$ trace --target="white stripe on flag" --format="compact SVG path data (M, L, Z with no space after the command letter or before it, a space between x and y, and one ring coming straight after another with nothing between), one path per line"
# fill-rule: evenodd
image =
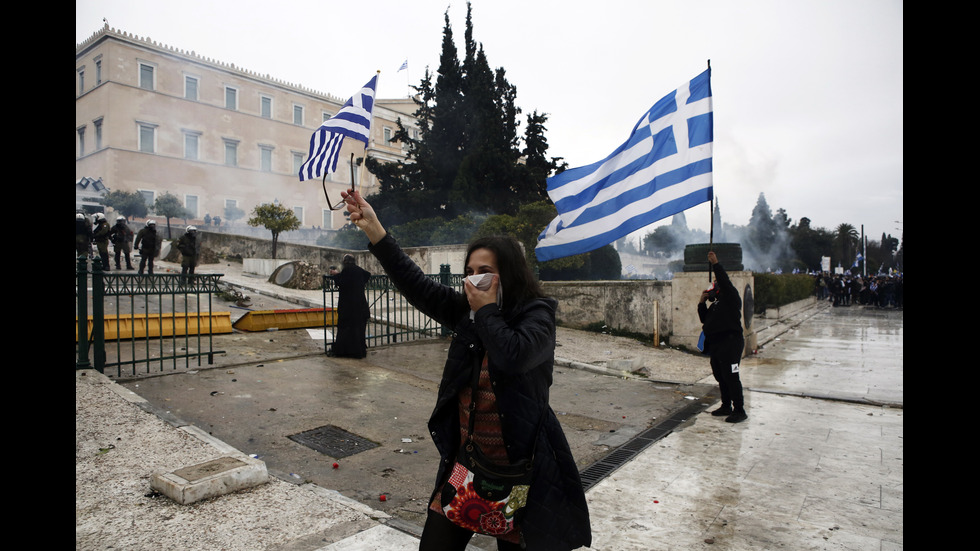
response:
M659 220L711 199L712 193L712 99L710 89L710 68L659 101L638 121L626 142L603 160L587 166L570 169L548 179L548 193L558 210L558 216L541 234L536 251L537 258L543 261L587 252L601 247Z
M361 141L366 145L369 141L374 99L378 77L376 75L360 90L352 96L338 112L314 131L310 143L309 156L300 168L298 176L301 181L323 177L326 174L335 172L344 138L349 137Z

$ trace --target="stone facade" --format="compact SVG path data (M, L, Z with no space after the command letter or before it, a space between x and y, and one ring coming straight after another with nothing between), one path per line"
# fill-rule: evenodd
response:
M299 181L297 168L307 158L311 135L322 122L337 112L357 89L374 75L368 73L341 96L325 94L113 29L106 26L76 47L76 181L83 177L101 180L109 190L140 191L150 203L166 192L177 196L192 215L188 223L200 225L206 214L226 220L225 208L232 205L244 212L245 220L257 204L276 202L295 211L304 227L340 228L347 221L343 210L330 211L321 182ZM376 100L368 156L391 162L407 157L401 144L387 139L397 128L398 118L410 129L417 128L411 99ZM345 140L336 172L325 183L332 202L340 199L340 190L351 186L350 154L361 157L366 153L361 141ZM365 195L377 190L377 181L367 170L359 169L354 173Z

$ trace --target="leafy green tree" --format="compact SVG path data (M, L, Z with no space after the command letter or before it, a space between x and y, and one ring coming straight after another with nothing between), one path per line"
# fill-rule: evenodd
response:
M434 228L430 236L430 244L435 245L445 245L452 244L467 243L486 217L482 216L475 216L467 214L458 216L454 219L445 221Z
M390 232L400 243L406 246L427 246L432 244L431 240L434 229L439 226L444 222L441 218L427 218L425 219L415 220L391 227Z
M119 190L115 190L107 193L102 199L102 204L119 212L128 219L135 217L144 218L148 213L148 207L143 195L137 191L131 192L127 192Z
M316 244L319 246L340 248L351 250L362 250L366 249L369 243L363 231L352 224L348 223L335 232L329 232L317 238Z
M859 234L853 225L845 223L841 223L837 227L834 233L834 241L837 248L842 254L838 263L846 269L850 268L855 257L855 253L859 242Z
M489 216L474 234L473 239L490 235L511 235L521 242L524 247L526 256L530 264L537 267L542 279L551 280L582 280L619 279L621 272L621 263L618 253L611 244L591 252L552 260L545 262L538 262L534 251L540 231L558 214L556 208L548 201L539 201L521 206L516 215L501 214Z
M274 260L277 256L277 248L279 235L283 232L295 230L299 228L301 224L299 220L291 209L277 204L269 203L257 206L253 209L252 216L247 222L250 226L254 227L263 226L272 233L272 257Z
M612 245L607 245L588 253L591 264L591 269L589 275L589 279L596 280L620 280L622 273L622 267L621 260L617 251Z
M168 239L172 239L171 218L180 218L186 220L190 215L189 211L184 207L180 199L174 195L168 192L155 199L154 210L157 215L164 216L166 219Z
M684 242L677 233L675 229L668 225L664 225L656 228L645 236L643 241L644 245L644 250L648 253L655 253L659 252L668 257L672 256L676 253L683 250L684 246Z
M822 257L829 256L833 248L833 234L825 229L811 227L811 220L806 217L802 217L798 224L790 228L790 240L791 246L797 257L806 269L814 271L820 271Z

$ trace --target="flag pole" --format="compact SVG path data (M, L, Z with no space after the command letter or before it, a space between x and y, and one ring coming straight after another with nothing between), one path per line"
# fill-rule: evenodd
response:
M714 186L712 183L711 197L709 203L710 212L709 241L709 252L713 247L713 236L714 194L713 190ZM712 267L709 262L708 278L709 284L712 279ZM710 71L710 59L707 59L707 67Z
M366 141L364 144L361 166L366 168L366 163L368 143ZM362 189L363 169L358 171L357 187ZM375 103L377 100L378 83L380 80L380 75L381 71L377 70L378 81L375 86ZM372 106L371 115L371 119L369 123L369 129L368 136L370 142L371 131L371 127L373 123L373 108ZM354 190L353 187L353 175L352 178L352 194Z

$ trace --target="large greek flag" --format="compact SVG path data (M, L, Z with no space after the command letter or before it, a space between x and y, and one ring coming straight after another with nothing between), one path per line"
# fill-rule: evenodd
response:
M590 165L567 170L548 179L548 194L558 209L558 215L541 234L535 250L539 262L592 251L657 221L712 199L712 148L713 136L712 103L709 69L658 101L636 124L628 140L605 159Z
M323 177L325 173L335 173L341 147L346 136L363 142L367 144L369 140L372 115L378 76L376 74L361 90L352 96L338 113L325 122L314 132L310 142L309 156L299 171L300 181Z

